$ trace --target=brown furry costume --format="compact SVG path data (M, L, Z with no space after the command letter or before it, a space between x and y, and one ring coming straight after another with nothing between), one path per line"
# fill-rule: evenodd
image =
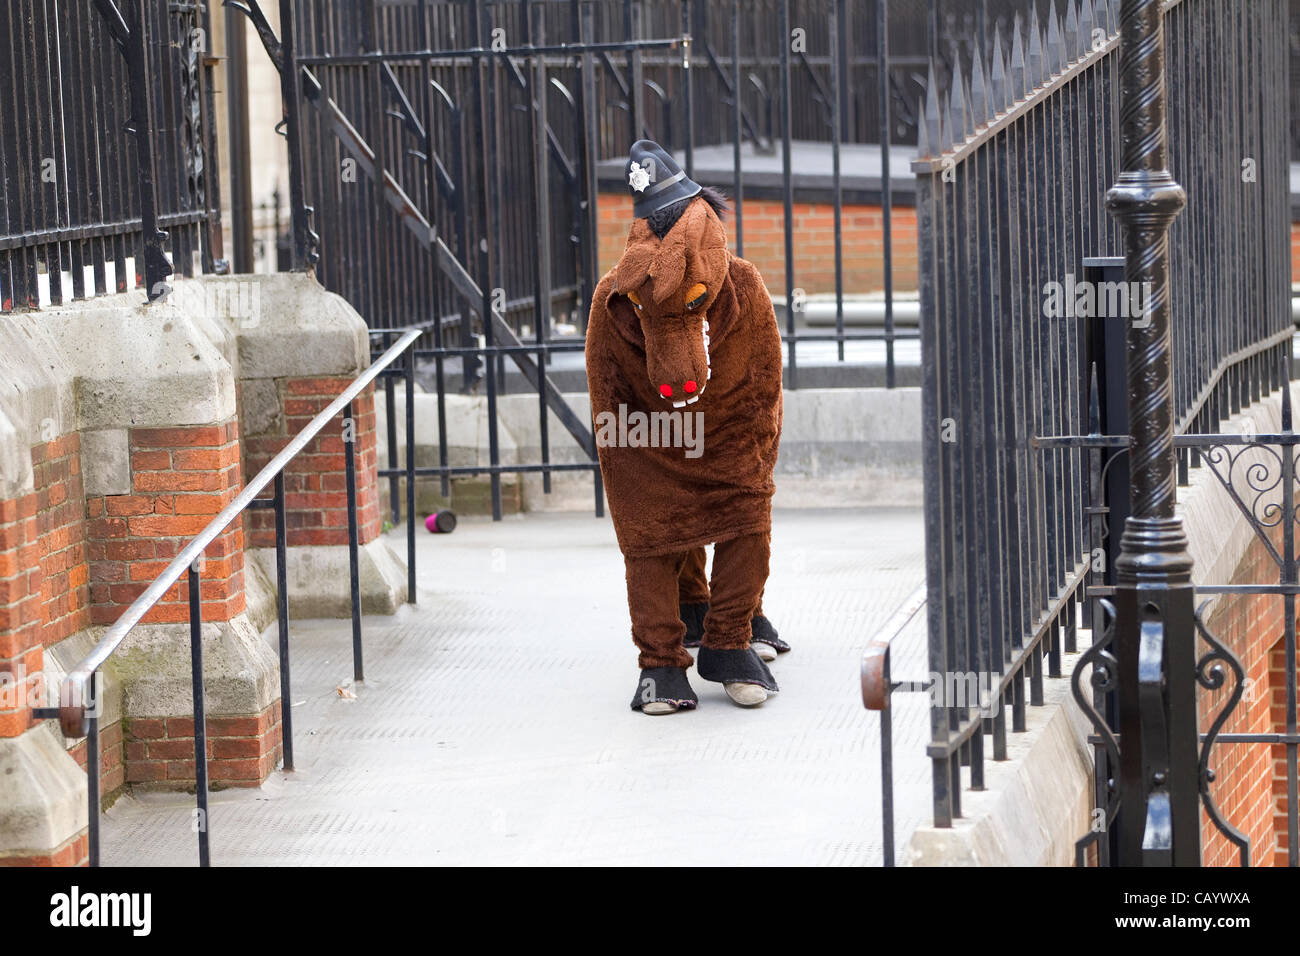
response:
M632 632L643 668L689 668L693 662L681 643L686 627L679 615L679 603L708 602L702 646L718 650L747 650L768 571L773 477L782 419L782 350L772 303L757 269L728 252L724 229L709 200L696 195L661 239L644 217L633 222L623 256L595 289L587 333L586 360L593 418L626 411L698 413L703 424L702 453L692 459L679 447L627 447L598 439L600 464L616 535L625 558ZM704 544L715 543L712 584L704 584ZM775 682L754 673L736 678L775 689ZM735 675L710 676L701 657L701 674L708 679L729 680Z

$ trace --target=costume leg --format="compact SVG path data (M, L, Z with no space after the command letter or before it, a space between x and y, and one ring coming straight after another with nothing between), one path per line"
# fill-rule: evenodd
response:
M715 544L709 610L705 619L703 646L717 649L743 649L749 646L752 632L751 622L756 613L769 570L770 534L760 533L746 536Z
M703 642L698 659L698 672L702 678L723 684L729 697L740 706L755 706L764 702L770 692L779 690L770 670L751 646L752 620L768 574L770 539L766 532L742 537L715 545L709 610L705 618Z
M633 640L639 651L639 664L642 669L661 667L690 668L694 662L681 643L685 627L680 617L677 599L677 580L686 553L640 558L625 558L627 588Z
M704 618L708 610L709 592L706 574L706 551L702 545L685 553L681 570L678 577L679 607L680 617L685 626L683 645L691 648L701 646Z
M705 548L701 546L690 550L686 553L678 579L679 604L708 603L710 598L709 586L706 574L706 563L707 557Z

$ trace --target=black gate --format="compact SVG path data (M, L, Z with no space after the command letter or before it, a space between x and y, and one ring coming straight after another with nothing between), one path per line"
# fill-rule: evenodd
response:
M248 15L281 74L290 165L293 268L315 267L323 284L347 297L369 321L376 349L386 348L403 328L428 330L407 361L432 363L438 399L439 464L418 468L418 476L440 478L445 496L452 476L489 475L493 518L502 516L501 474L540 472L547 492L553 472L580 470L594 474L596 513L603 509L603 493L590 426L568 405L546 370L553 354L582 352L581 319L595 283L594 164L584 105L594 93L575 81L572 56L588 60L607 46L625 50L679 47L679 36L602 45L590 39L591 25L578 4L387 2L322 4L280 0L281 34L277 38L256 0L237 5ZM508 358L538 396L542 460L532 464L502 464L496 405ZM445 401L451 373L463 391L483 385L487 400L489 464L470 466L449 465ZM393 374L385 377L389 435L389 477L394 520L400 518ZM550 461L548 412L573 436L585 459L574 464ZM584 44L548 44L549 30L570 16ZM523 157L505 150L523 147Z
M224 271L215 158L212 67L208 44L210 13L205 4L183 0L8 0L0 6L0 220L0 311L28 309L144 287L152 300L165 294L167 276Z
M314 267L323 284L346 297L370 324L377 350L392 342L396 330L417 327L428 331L412 355L437 390L439 425L445 425L447 389L482 392L488 401L488 464L453 467L441 426L438 463L418 472L442 480L445 495L452 476L489 475L494 518L501 516L501 474L540 472L547 492L553 472L575 470L593 473L598 513L602 496L591 429L564 400L552 374L558 356L581 352L590 295L599 277L597 202L599 164L622 157L634 139L650 135L678 151L691 174L697 145L731 143L735 199L742 199L741 148L782 156L788 388L798 387L798 343L836 344L836 361L844 362L846 342L881 348L887 385L895 385L895 343L916 333L894 327L892 288L886 278L883 328L845 329L840 144L881 140L884 275L892 275L890 141L912 137L926 25L935 20L958 32L967 24L945 3L923 8L878 0L868 9L834 0L762 0L754 3L620 0L353 0L328 3L279 0L281 33L277 37L257 0L230 3L249 18L281 75L289 151L293 268ZM826 141L834 166L830 190L835 222L835 330L797 329L803 306L795 264L793 140ZM501 463L496 399L507 383L507 359L538 398L541 460L530 464ZM562 463L551 460L548 414L572 435L584 458ZM743 255L744 211L738 200L734 227L737 252ZM393 376L385 376L390 429L394 428ZM391 501L398 502L396 459L390 458ZM889 29L903 39L903 49L890 55Z
M1044 677L1063 677L1062 654L1076 651L1080 623L1092 625L1092 642L1074 671L1074 696L1094 722L1096 810L1093 827L1078 842L1078 863L1197 866L1202 860L1202 811L1247 862L1247 842L1216 805L1215 746L1275 747L1285 776L1285 844L1290 866L1298 864L1297 815L1295 460L1289 393L1292 341L1289 239L1286 1L1228 5L1200 0L1114 0L1052 7L1045 23L1032 13L959 65L945 95L931 73L917 158L924 392L929 663L946 685L977 688L962 699L931 692L934 826L951 827L965 787L983 789L985 761L1007 759L1007 734L1026 730L1026 707L1044 703ZM1221 733L1246 684L1242 666L1193 606L1195 590L1205 595L1269 595L1283 602L1281 732ZM1192 586L1185 536L1175 510L1175 488L1208 467L1252 526L1278 573L1277 583ZM1223 420L1280 389L1284 416L1281 435L1218 435ZM867 706L889 706L888 636L863 662ZM886 863L892 863L892 833L886 831Z

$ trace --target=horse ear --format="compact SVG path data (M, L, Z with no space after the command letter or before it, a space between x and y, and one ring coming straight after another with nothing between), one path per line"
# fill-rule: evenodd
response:
M728 269L730 257L727 246L726 234L720 220L709 203L701 199L691 204L696 214L687 224L686 242L691 253L687 261L687 272L679 282L683 285L698 282L706 285L711 296L721 287Z
M659 242L644 219L637 219L630 230L625 250L615 268L615 276L614 293L624 293L629 290L638 289L644 282L651 269L657 253Z
M654 294L656 301L663 301L682 285L686 275L689 253L700 251L707 240L709 219L716 220L706 202L696 200L689 203L679 219L660 242L658 253L648 273L654 280Z

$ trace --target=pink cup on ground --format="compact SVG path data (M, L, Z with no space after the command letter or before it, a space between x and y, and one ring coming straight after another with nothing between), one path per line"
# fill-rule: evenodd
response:
M455 529L457 522L456 514L450 511L441 511L430 514L426 519L424 524L430 533L450 533Z

